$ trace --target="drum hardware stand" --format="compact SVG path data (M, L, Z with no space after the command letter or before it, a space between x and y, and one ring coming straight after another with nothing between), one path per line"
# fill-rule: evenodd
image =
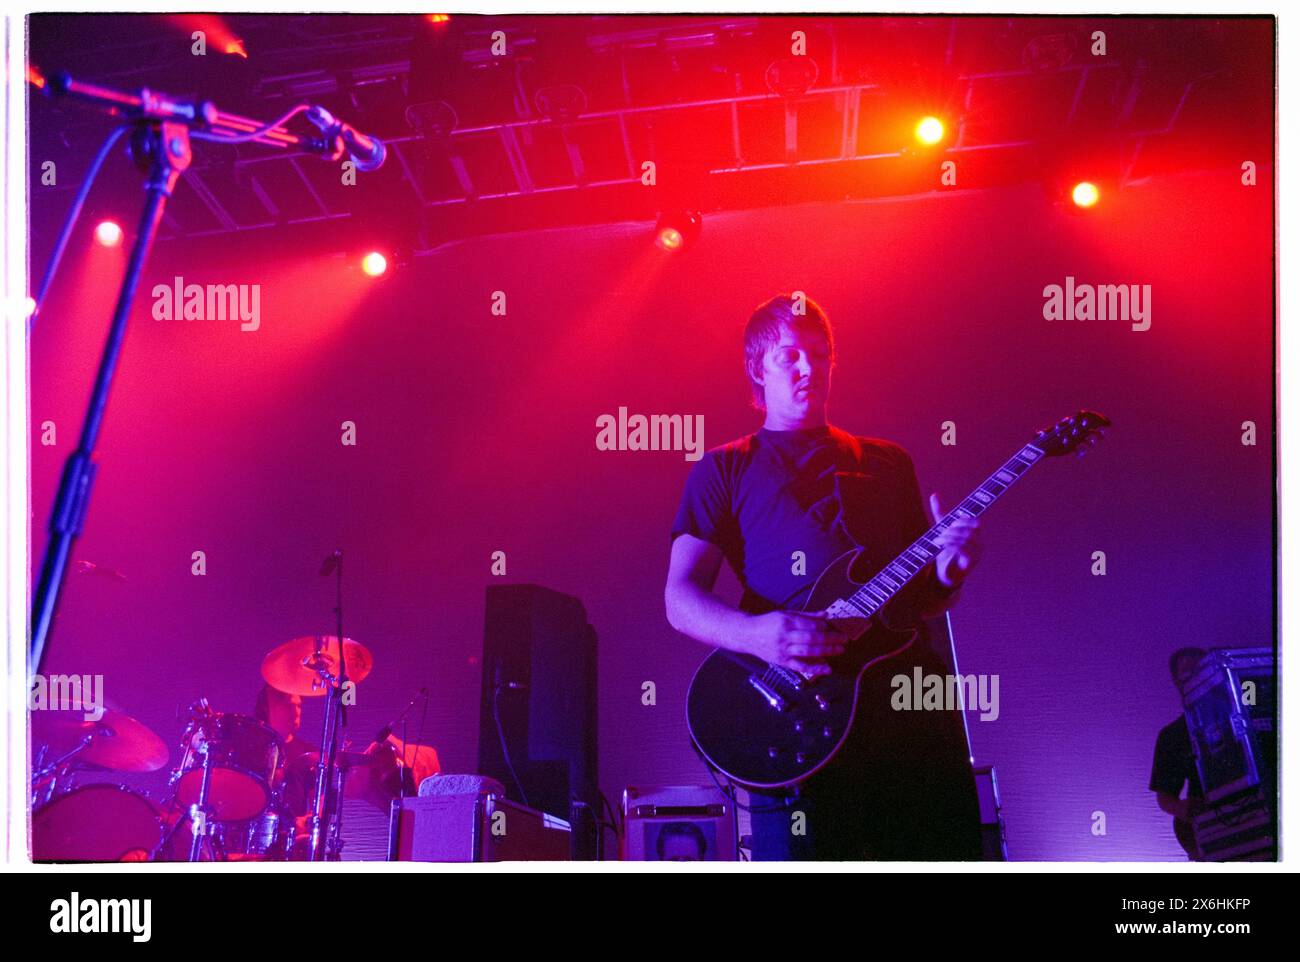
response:
M188 863L201 861L202 847L206 839L211 860L218 861L217 852L211 840L211 833L214 811L208 807L208 797L211 781L210 757L207 744L203 741L197 749L203 755L202 776L198 798L187 810L192 837L187 858ZM183 820L179 818L163 836L149 857L149 861L157 861L160 854L166 850L168 845L179 830ZM200 823L204 829L200 832L193 831Z
M211 777L209 746L205 737L195 749L203 755L203 771L198 799L187 810L192 837L187 862L200 862L202 845L205 838L209 840L209 853L213 861L217 861L217 853L210 840L212 815L216 813L207 806ZM192 745L196 734L200 731L199 720L213 715L205 696L190 705L191 719L181 739L182 746ZM157 861L179 829L183 819L179 818L163 835L149 857L149 861ZM173 807L179 790L180 767L173 774ZM201 815L203 828L201 833L193 832ZM183 747L181 765L183 769L186 751Z
M49 776L50 780L45 789L45 797L40 800L40 804L49 802L56 794L56 789L60 779L64 778L70 770L70 762L76 756L87 750L93 742L96 732L88 732L79 744L51 762L44 764L44 758L49 746L42 746L37 764L42 766L32 772L31 778L33 807L38 804L35 788L40 779Z
M323 722L322 749L316 767L316 776L312 810L309 820L310 832L310 861L337 860L339 847L338 838L341 822L342 773L337 764L337 751L342 709L342 694L347 680L341 667L338 676L330 674L324 665L321 661L315 669L330 687L326 698Z
M336 769L333 818L330 823L327 841L327 859L334 861L341 860L344 843L341 837L341 833L343 817L342 804L345 783L350 771L350 767L338 766Z
M211 757L206 739L199 748L203 755L203 770L198 799L188 809L192 835L188 862L200 862L203 841L209 839L209 850L215 862L217 855L210 842L210 817L215 814L207 805L211 779ZM202 824L203 831L199 832L192 831L197 824Z
M208 855L217 863L217 852L212 843L212 819L213 811L208 806L208 789L211 784L212 771L208 764L208 753L207 746L203 747L203 780L199 785L199 799L185 811L190 821L190 852L186 857L186 862L198 862L202 861L204 839L208 841ZM181 823L186 819L178 818L173 826L166 831L150 854L148 862L157 862L177 832L181 831ZM196 833L193 827L198 826L200 815L204 830Z
M345 773L338 770L337 755L342 729L346 728L346 709L344 695L347 685L345 642L343 630L342 579L342 550L337 550L323 563L321 575L336 574L336 637L339 650L339 668L337 676L330 675L320 654L323 640L318 637L314 668L329 686L325 704L320 757L317 766L314 802L310 819L310 861L339 860L341 855L342 790Z

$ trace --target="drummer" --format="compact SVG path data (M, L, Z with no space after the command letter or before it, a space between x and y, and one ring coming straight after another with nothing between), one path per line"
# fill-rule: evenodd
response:
M313 788L312 779L313 769L310 764L292 764L299 756L315 754L316 748L297 737L302 721L302 700L299 695L284 692L264 684L257 695L254 716L274 730L281 738L284 750L281 767L277 772L277 780L283 780L283 800L294 816L301 818L310 810Z
M303 857L309 817L313 805L318 755L317 748L297 736L302 720L302 698L298 695L281 691L264 684L258 695L253 715L276 731L284 746L283 767L277 770L276 787L282 789L280 797L294 819L298 841L295 847L295 857ZM398 795L397 779L402 773L391 744L371 742L364 753L373 757L373 763L353 769L346 793L347 797L364 799L382 810L387 811L389 799ZM407 774L406 794L415 794L415 785Z
M297 737L302 721L302 700L299 695L282 692L264 683L258 694L254 711L255 717L275 730L282 740L286 759L315 750L310 746L305 744Z

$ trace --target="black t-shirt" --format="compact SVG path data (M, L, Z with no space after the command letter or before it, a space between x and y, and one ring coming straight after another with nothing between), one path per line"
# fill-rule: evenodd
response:
M795 431L773 431L766 428L707 452L690 472L671 536L686 534L718 545L746 591L741 609L754 613L775 608L799 609L826 565L858 546L865 550L855 574L862 579L874 575L929 527L912 460L903 448L885 440L857 437L830 425ZM932 564L891 607L897 613L916 603L922 592L937 590ZM798 567L796 552L803 552L804 566Z
M775 608L800 609L826 565L860 545L864 551L853 573L860 581L874 575L930 527L912 460L900 446L825 426L801 431L760 431L707 452L690 472L671 534L689 534L718 546L746 590L740 609L755 613ZM980 857L978 806L963 726L954 713L893 711L890 676L919 667L927 674L947 672L946 660L934 651L927 625L915 617L922 601L944 595L929 564L881 613L886 622L916 626L921 637L889 667L864 676L853 731L833 762L800 786L801 805L812 807L813 858L976 859ZM790 839L789 815L759 807L753 830L778 849ZM795 570L795 551L807 556L802 575ZM751 798L772 800L783 793L750 792Z
M1157 738L1149 789L1154 792L1160 792L1180 797L1185 782L1188 786L1188 798L1203 798L1203 792L1195 764L1195 758L1184 715L1162 728Z

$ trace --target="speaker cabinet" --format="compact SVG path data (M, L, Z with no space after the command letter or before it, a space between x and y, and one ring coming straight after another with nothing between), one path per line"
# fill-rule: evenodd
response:
M576 800L597 813L600 809L597 772L596 634L579 599L538 585L494 585L487 588L479 737L478 771L504 785L509 799L568 822ZM592 831L574 837L574 858L596 858L598 840Z

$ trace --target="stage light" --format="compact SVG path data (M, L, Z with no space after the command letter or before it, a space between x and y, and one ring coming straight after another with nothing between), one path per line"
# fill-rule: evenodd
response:
M684 244L684 240L681 233L675 228L671 227L667 227L660 230L656 242L661 248L667 251L673 251L681 248Z
M697 211L678 211L668 212L660 216L655 228L655 245L667 252L678 252L690 245L699 235L702 225L702 217Z
M382 275L386 272L388 264L387 259L384 255L378 252L370 252L363 257L362 268L365 273L372 277L378 277Z
M24 297L24 315L29 317L35 313L37 305L35 299L30 296Z
M441 24L450 21L452 15L446 14L426 14L425 19L432 24Z
M95 230L95 238L100 245L106 247L114 247L120 244L123 238L123 231L116 222L106 220L98 224Z
M1095 184L1087 181L1081 181L1074 186L1071 192L1071 198L1074 204L1081 208L1089 208L1098 203L1100 195L1099 191Z
M945 132L944 124L937 118L930 115L920 120L915 127L915 136L920 143L930 146L937 144L943 139Z
M191 37L197 32L203 35L206 44L214 50L247 59L248 55L243 40L235 35L230 27L220 15L206 13L181 13L166 15L165 19L174 27Z

